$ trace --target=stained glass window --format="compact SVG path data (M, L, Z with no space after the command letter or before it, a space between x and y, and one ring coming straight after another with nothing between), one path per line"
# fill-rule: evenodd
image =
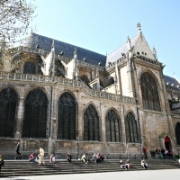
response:
M177 145L180 145L180 124L179 121L176 125L175 131L176 135Z
M24 73L27 74L35 74L36 72L35 64L33 62L29 61L27 61L24 65Z
M116 113L112 110L110 110L107 115L106 118L106 129L107 137L107 141L112 142L119 142L120 140L119 122L119 119Z
M135 143L139 142L139 138L138 133L137 123L133 114L132 113L128 113L125 118L125 122L126 134L126 141L129 142Z
M77 138L76 137L76 104L74 99L70 94L66 92L67 93L62 94L59 100L58 111L58 138L61 139L65 139L69 140Z
M17 95L14 90L13 90L10 88L6 88L0 92L0 136L7 137L13 137L13 135L15 128L16 125L15 116L17 105Z
M84 140L89 141L98 141L100 140L99 133L99 118L97 113L95 109L91 104L86 110L84 116Z
M44 92L39 89L34 89L36 90L31 91L28 95L25 102L25 114L23 124L23 130L22 137L44 138L46 138L46 132L47 114L47 98Z
M154 79L149 73L146 72L142 74L141 79L141 88L143 104L144 109L152 110L157 111L161 111L159 100L158 90L157 87L156 83Z

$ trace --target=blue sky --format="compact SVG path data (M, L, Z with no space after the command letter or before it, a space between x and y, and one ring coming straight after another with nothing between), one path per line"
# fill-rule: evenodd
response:
M175 75L180 81L180 67L179 63L180 53L180 1L178 0L37 0L32 2L37 6L36 13L38 16L32 21L32 25L37 27L37 34L39 34L59 40L103 54L109 54L127 41L127 36L133 38L137 33L137 23L140 22L142 27L142 31L151 49L154 45L158 54L158 60L167 66L164 69L164 74L171 76L175 73Z

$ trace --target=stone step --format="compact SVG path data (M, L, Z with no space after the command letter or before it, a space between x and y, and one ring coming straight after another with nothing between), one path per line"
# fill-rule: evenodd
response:
M7 177L14 176L19 176L40 175L61 174L67 174L88 173L107 172L124 171L124 169L121 169L119 164L119 160L113 161L115 160L109 160L102 163L96 163L92 162L88 164L87 165L80 161L74 161L71 163L69 163L65 161L58 161L55 163L51 163L47 162L45 163L47 164L38 166L37 163L31 163L27 161L20 160L18 161L5 161L5 165L6 166L2 167L2 173L1 171L0 177L9 176ZM148 160L149 168L147 168L152 170L161 169L171 169L180 168L180 166L177 161L169 160L152 160L154 161ZM137 170L143 170L143 169L140 165L140 161L134 160L132 160L132 169L130 169L130 171Z

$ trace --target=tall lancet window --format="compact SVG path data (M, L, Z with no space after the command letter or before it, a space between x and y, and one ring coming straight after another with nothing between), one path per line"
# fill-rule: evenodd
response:
M99 118L97 113L95 109L91 104L86 110L84 116L84 140L87 141L98 141L100 140L99 129Z
M126 141L129 142L133 143L137 143L139 142L139 138L137 125L137 121L135 119L134 115L132 113L128 113L125 118L125 122L126 136Z
M107 141L110 142L120 142L120 136L119 123L119 119L116 113L112 110L110 110L107 115L106 118L106 125Z
M76 104L75 100L72 96L72 95L66 92L62 94L59 100L58 111L58 139L71 140L75 139L76 137Z
M180 145L180 124L179 121L176 125L175 129L176 137L177 145Z
M142 97L143 105L144 109L156 111L161 111L159 99L158 91L156 83L154 79L149 73L146 72L142 74L141 79L141 87Z
M24 74L35 74L36 72L35 64L33 62L29 61L27 61L24 65Z
M23 128L22 137L41 138L46 138L46 132L47 114L47 107L48 101L47 103L47 98L44 92L39 89L35 89L28 94L26 99L25 102L25 114L23 124Z
M7 137L13 137L14 128L16 127L15 115L16 111L17 103L17 95L14 90L13 90L10 88L6 88L0 92L0 136Z

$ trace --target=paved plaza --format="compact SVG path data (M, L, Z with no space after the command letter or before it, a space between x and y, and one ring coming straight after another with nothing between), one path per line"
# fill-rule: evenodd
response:
M6 178L2 178L0 179L7 180L57 180L82 180L126 180L179 180L180 178L180 171L179 169L175 169L169 170L170 169L166 170L150 170L134 171L114 172L102 173L82 174L75 174L63 175L59 175L39 176L28 176L22 177Z

